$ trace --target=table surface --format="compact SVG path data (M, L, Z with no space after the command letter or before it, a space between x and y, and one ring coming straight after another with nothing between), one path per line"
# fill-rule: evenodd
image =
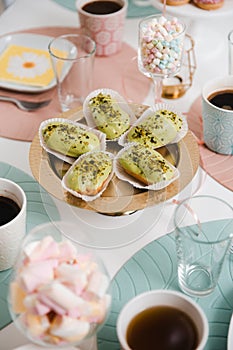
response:
M202 85L209 79L216 76L227 75L227 34L232 28L232 16L225 16L216 21L211 17L204 20L184 18L187 25L187 32L194 38L197 63L197 68L192 88L181 98L171 103L183 112L187 112L194 101L201 93ZM35 27L52 26L79 26L78 18L76 13L50 0L33 1L29 0L16 0L0 17L0 31L1 35L14 31ZM141 219L145 218L145 234L141 234L139 239L127 246L111 249L98 250L108 269L110 276L113 277L125 262L136 252L153 240L173 231L172 216L176 205L169 201L164 204L158 220L155 216L155 208L146 208L141 215ZM175 199L179 200L195 193L213 195L224 199L233 205L233 193L205 174L200 167L193 180ZM0 138L0 160L20 169L31 175L29 160L30 143ZM118 219L114 217L110 218L99 214L68 206L63 202L54 199L60 213L61 219L74 221L78 217L83 220L99 227L107 222L107 225L114 227L117 235L117 229L121 229ZM0 344L4 344L4 350L9 350L28 342L15 328L12 324L0 331ZM140 18L127 18L126 22L124 42L137 49L137 29ZM124 225L133 226L133 215L123 218ZM151 105L153 101L150 92L144 102ZM146 222L151 222L148 227ZM204 208L207 212L210 208Z

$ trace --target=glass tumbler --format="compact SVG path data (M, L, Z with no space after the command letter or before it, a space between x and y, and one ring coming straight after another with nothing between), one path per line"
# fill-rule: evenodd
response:
M94 71L94 60L96 49L96 44L90 37L80 34L68 34L53 38L48 47L57 84L58 97L62 112L81 107L86 96L92 91Z
M178 263L178 279L179 285L182 291L192 296L203 296L212 292L216 286L220 275L225 258L231 244L233 235L233 208L226 202L218 198L211 196L196 196L186 199L178 204L174 214L174 220L176 232L177 261Z

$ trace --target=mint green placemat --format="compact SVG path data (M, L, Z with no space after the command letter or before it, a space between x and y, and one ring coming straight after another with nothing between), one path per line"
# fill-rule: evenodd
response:
M120 311L127 301L139 294L145 291L155 289L166 289L179 290L177 278L177 267L175 245L175 234L171 233L149 244L134 255L120 270L115 277L112 284L113 296L113 300L110 314L107 321L98 334L98 350L120 350L120 346L117 339L116 330L116 322ZM203 309L209 321L209 338L205 350L227 350L227 337L230 319L232 314L233 304L233 267L232 269L233 256L229 254L224 264L222 272L220 276L219 282L213 293L208 296L197 298L193 298ZM207 224L208 230L212 229L214 222Z
M48 193L30 176L22 171L8 164L0 162L0 177L6 178L14 181L22 187L26 194L27 200L27 232L29 232L34 226L51 221L55 221L60 219L58 211L52 199ZM7 305L7 297L8 287L12 270L8 268L8 270L0 272L0 329L4 327L11 322L11 317L10 317Z
M129 18L138 17L143 17L148 16L154 14L160 13L161 11L152 6L146 6L144 7L140 6L136 6L133 2L133 0L129 0L128 5L127 17ZM70 10L75 11L76 11L76 9L75 4L76 0L52 0L54 1L58 4Z

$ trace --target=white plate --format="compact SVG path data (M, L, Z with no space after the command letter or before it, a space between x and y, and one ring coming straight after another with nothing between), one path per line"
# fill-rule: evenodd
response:
M232 315L228 331L228 337L227 346L227 350L232 350L233 348L233 313Z
M37 49L48 50L48 44L53 38L49 36L40 35L34 34L21 33L17 34L11 34L0 38L0 56L8 46L13 44L27 47ZM48 85L42 87L23 84L11 82L0 80L0 87L13 90L27 92L42 92L50 89L56 85L55 77Z
M224 4L221 8L214 10L209 11L205 10L199 8L193 4L189 3L184 5L176 6L171 6L167 5L166 8L167 13L171 14L172 15L190 18L199 18L197 19L203 18L207 19L209 18L213 19L213 17L229 16L229 15L233 14L233 0L224 0ZM151 0L151 5L152 5L156 8L162 11L163 9L163 2L160 1L162 0Z

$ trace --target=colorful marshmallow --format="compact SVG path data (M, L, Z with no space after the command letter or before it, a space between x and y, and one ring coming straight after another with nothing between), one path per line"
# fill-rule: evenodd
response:
M167 76L175 74L180 68L182 55L185 31L184 25L178 22L177 18L168 19L163 16L157 18L152 18L141 22L140 29L140 44L139 42L142 69L150 74Z
M11 282L10 291L11 306L14 313L18 314L17 322L21 324L30 338L34 339L37 343L64 345L81 341L88 333L90 329L104 322L111 300L111 298L107 291L109 284L109 280L106 274L101 271L97 263L90 254L78 254L75 246L69 241L56 242L50 235L39 241L28 244L24 249L22 262L18 264L15 279Z

